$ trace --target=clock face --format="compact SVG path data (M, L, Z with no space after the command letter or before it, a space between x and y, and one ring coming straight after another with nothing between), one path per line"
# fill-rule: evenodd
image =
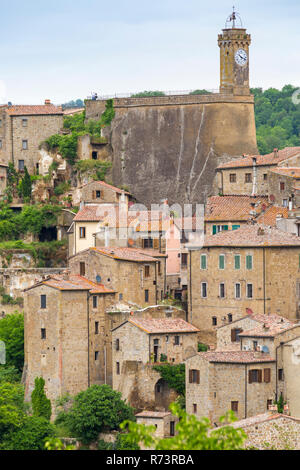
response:
M246 64L248 60L248 57L246 51L243 49L238 49L235 55L235 60L238 65L242 66Z

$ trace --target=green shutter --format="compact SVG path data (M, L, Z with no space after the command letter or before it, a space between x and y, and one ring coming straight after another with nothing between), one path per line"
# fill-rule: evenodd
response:
M224 231L228 231L228 225L224 225L223 227L222 225L222 230Z
M239 270L240 268L240 255L235 255L235 269Z
M213 225L213 234L214 236L217 232L217 226L215 225Z
M252 268L252 255L247 255L246 260L246 268L249 270L253 269Z
M219 269L225 269L225 257L224 255L220 255L219 258Z
M240 228L240 225L232 225L232 230L236 230Z
M206 255L201 255L201 269L205 270L207 267L207 259Z

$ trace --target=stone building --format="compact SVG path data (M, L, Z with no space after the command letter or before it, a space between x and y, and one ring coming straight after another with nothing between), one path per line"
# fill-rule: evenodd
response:
M217 167L217 183L218 193L224 195L266 195L270 194L269 183L270 171L279 167L300 166L300 147L288 147L282 150L274 149L274 152L266 155L245 155L241 158L224 163ZM275 203L275 200L270 201Z
M268 176L269 195L269 199L271 202L283 207L289 208L291 210L300 206L300 200L299 193L296 189L297 186L299 186L300 178L300 167L278 167L269 171Z
M45 105L6 105L0 107L0 161L7 163L12 162L18 171L23 171L25 166L31 174L39 172L38 163L40 159L39 147L42 142L52 135L60 132L63 126L63 112L61 108L53 105L49 100L45 100Z
M143 424L147 426L155 426L156 430L153 436L160 439L168 438L172 437L176 435L176 425L178 422L178 417L171 414L171 412L149 411L146 410L136 414L136 420L137 424Z
M66 273L61 276L53 276L36 284L25 291L24 307L25 351L24 379L26 400L30 399L36 377L43 377L46 383L45 388L48 397L53 402L59 397L68 394L74 395L94 384L106 383L105 344L105 310L108 305L114 302L115 292L101 284L76 275Z
M7 184L7 171L8 165L0 162L0 197L2 197L4 195Z
M262 214L267 210L268 204L268 198L265 196L248 196L244 195L240 196L234 195L229 196L213 196L208 198L205 209L205 233L208 235L214 235L222 231L236 230L249 222L253 222Z
M118 294L119 300L133 302L141 306L157 305L164 297L166 289L166 255L154 250L146 250L134 248L110 247L104 247L102 248L90 248L79 253L73 256L69 259L69 265L71 272L85 276L89 279L96 281L98 279L110 288L114 289Z
M274 358L267 354L261 352L243 351L220 351L214 352L199 353L186 360L186 409L188 414L194 414L198 417L207 416L213 424L217 425L220 418L225 415L228 410L233 410L238 418L242 419L266 412L269 406L274 401L276 389L276 362Z
M153 367L154 364L165 363L178 364L183 362L186 358L195 354L197 350L197 335L198 329L184 320L179 318L138 319L134 316L112 330L112 353L113 375L113 388L121 392L123 397L133 406L139 409L162 409L167 410L171 402L175 400L177 395L175 391L170 389L167 383Z
M300 287L300 267L299 263L300 247L300 240L297 236L283 232L277 229L260 225L246 225L232 232L224 231L215 235L206 237L202 248L189 246L190 253L189 268L189 321L196 325L201 331L202 342L210 344L216 340L213 331L229 319L234 320L244 317L246 310L262 314L276 313L293 321L299 318Z

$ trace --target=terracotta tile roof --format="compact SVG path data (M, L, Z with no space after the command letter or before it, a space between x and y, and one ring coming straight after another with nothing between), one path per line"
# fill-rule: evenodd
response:
M72 115L81 113L86 109L84 108L66 108L63 110L63 114L66 115Z
M165 333L196 333L200 330L189 323L182 319L178 318L168 318L146 319L141 319L131 318L127 321L148 333L152 334Z
M296 179L300 178L300 168L298 167L278 167L271 170L269 170L273 173L279 174L279 175L291 177Z
M68 279L64 279L63 275L56 275L52 276L48 279L42 282L42 284L61 290L87 290L91 292L89 293L96 294L105 294L114 293L115 291L106 287L102 284L91 281L83 277L78 275L70 274Z
M163 419L163 418L171 415L171 412L167 412L151 411L143 411L135 415L138 419L138 417L147 418L152 418Z
M116 209L113 205L109 206L102 204L97 204L93 205L87 205L82 208L77 214L74 218L73 221L78 222L95 222L104 221L107 216L112 212L114 213Z
M97 253L111 257L117 260L122 260L138 262L156 262L158 258L164 258L168 256L155 250L134 248L120 247L93 247L89 249Z
M217 234L205 237L203 247L219 246L244 247L261 247L284 246L300 246L300 238L296 235L281 231L277 228L254 224L254 225L247 224L236 230L232 231L224 231Z
M276 315L260 315L262 316L257 315L256 318L253 314L252 318L260 322L261 324L249 330L241 332L239 336L252 337L273 337L283 332L296 327L300 325L290 321L283 317Z
M268 208L267 208L265 212L260 215L257 219L257 223L259 224L276 227L276 217L281 216L283 217L281 218L288 218L288 215L289 211L287 207L276 206L272 206Z
M257 166L270 165L276 165L280 162L284 160L292 157L298 154L300 155L300 147L288 147L278 151L277 155L273 152L269 154L263 155L253 155L251 156L247 155L239 159L228 162L218 166L218 169L236 168L243 167L253 167L253 157L256 157L257 161Z
M203 358L209 362L216 363L239 363L243 364L250 363L254 363L275 362L275 359L268 355L264 353L251 351L215 351L211 352L201 352L196 354L202 358Z
M205 210L205 222L216 221L246 221L258 215L268 207L268 198L265 196L258 197L244 196L215 196L208 198ZM252 210L253 214L250 214Z
M103 181L99 180L100 181L91 181L88 183L82 186L83 187L89 186L89 185L97 183L101 186L111 190L119 194L122 194L123 192L128 195L130 195L130 193L107 183Z
M54 104L49 104L47 105L16 105L9 107L6 108L6 113L10 115L14 116L21 115L19 116L32 115L63 115L63 112L61 107L53 105Z

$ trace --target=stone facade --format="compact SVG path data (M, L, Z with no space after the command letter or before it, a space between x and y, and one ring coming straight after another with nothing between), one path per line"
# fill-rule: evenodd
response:
M134 261L129 258L119 259L115 256L110 254L107 249L95 249L91 248L74 256L69 259L69 265L72 272L79 274L83 262L85 266L85 274L88 279L95 280L97 276L101 276L102 281L107 286L115 290L118 294L120 300L132 302L142 306L153 305L157 305L159 301L165 293L165 256L157 253L157 259L154 251L152 256L144 257L142 261ZM159 270L159 262L160 264L160 273Z
M214 362L205 356L208 353L199 353L186 361L186 409L189 414L194 414L199 418L206 415L213 423L218 423L220 418L225 415L227 411L233 409L238 419L254 416L267 411L269 400L273 402L276 390L276 369L275 360L263 362L260 353L258 355L260 362L255 363L255 359L250 363L247 361L239 363L233 361L227 363L225 358L219 362ZM249 383L249 371L253 370L261 371L262 377L261 382ZM190 383L190 370L199 371L199 383ZM270 382L265 382L265 369L270 370Z
M154 437L161 439L172 437L176 434L175 428L178 421L178 417L173 415L169 412L159 412L143 411L143 412L136 414L136 418L137 424L143 424L147 426L155 426L156 430L154 434Z
M38 165L40 158L39 147L42 142L52 135L60 132L63 126L63 112L59 107L55 107L48 102L43 106L6 106L1 108L0 119L1 123L0 136L2 140L2 148L0 148L0 160L6 163L10 162L14 163L16 169L22 171L25 165L31 174L38 172Z
M299 247L273 247L269 246L263 247L208 247L198 251L190 251L191 267L189 271L189 320L199 328L204 341L206 333L227 322L229 318L236 320L245 316L247 309L255 313L268 314L275 313L292 320L299 319L299 297L298 286L300 282L299 257L300 252ZM206 268L201 270L201 256L206 256ZM240 257L240 268L236 270L235 256ZM224 269L220 269L220 255L224 261ZM247 257L252 257L252 266L247 264ZM206 285L206 298L204 294L202 285ZM220 292L222 283L224 287L224 293Z
M3 196L7 185L7 165L2 163L0 163L0 196Z

